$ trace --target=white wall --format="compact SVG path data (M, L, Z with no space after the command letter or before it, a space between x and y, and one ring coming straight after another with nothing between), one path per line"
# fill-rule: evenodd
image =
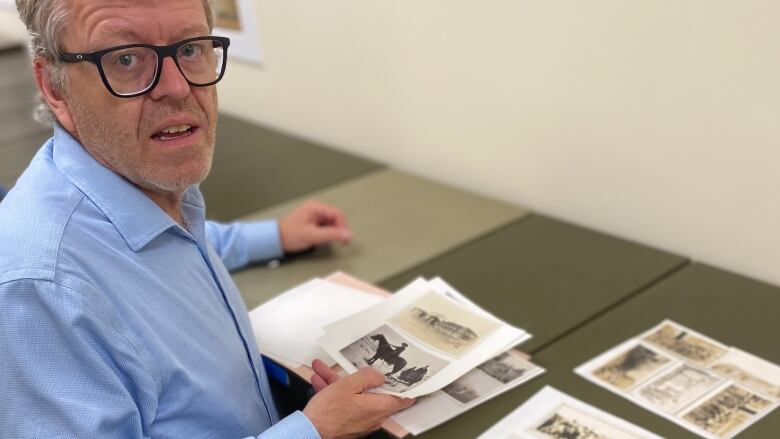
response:
M766 0L679 0L675 1L601 0L383 0L277 1L259 0L256 7L266 63L260 68L233 62L220 89L223 110L344 148L420 174L527 206L537 211L679 253L780 285L780 201L774 196L780 185L780 50L779 2Z
M13 37L21 39L26 39L26 31L23 23L19 20L18 15L13 4L13 0L0 0L0 34L1 34L7 37Z

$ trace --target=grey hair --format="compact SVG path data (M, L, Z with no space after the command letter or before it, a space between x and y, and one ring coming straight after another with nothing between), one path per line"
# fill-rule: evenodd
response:
M19 15L26 26L30 36L29 51L32 58L42 58L46 60L44 64L44 74L48 75L53 87L59 91L65 90L68 85L63 63L59 61L61 43L60 38L70 16L65 0L16 0L16 4ZM52 111L39 93L37 106L34 113L36 120L45 125L51 126L56 119ZM213 31L214 23L213 12L209 0L202 0L209 28Z

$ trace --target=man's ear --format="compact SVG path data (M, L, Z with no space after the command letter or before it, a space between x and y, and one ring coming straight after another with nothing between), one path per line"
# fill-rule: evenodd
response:
M50 108L61 125L67 130L72 133L76 132L75 125L68 105L64 98L62 91L57 88L53 83L50 77L50 62L40 57L36 57L33 61L33 66L34 74L38 88L44 101Z

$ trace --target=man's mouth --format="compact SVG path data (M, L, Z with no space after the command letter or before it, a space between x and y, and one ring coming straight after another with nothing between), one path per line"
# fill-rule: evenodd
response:
M171 126L157 133L152 136L153 139L159 141L165 141L177 139L191 135L196 128L188 124L184 124L182 125L177 125Z

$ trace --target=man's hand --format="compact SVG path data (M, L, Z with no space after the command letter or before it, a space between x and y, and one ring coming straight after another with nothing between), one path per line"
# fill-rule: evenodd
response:
M321 362L312 364L316 372L311 382L321 381L315 385L315 390L319 386L318 392L305 407L304 412L320 434L323 439L348 438L360 437L378 429L389 416L414 404L415 399L404 399L388 395L368 393L362 393L366 390L380 386L384 383L385 377L379 372L370 367L361 368L354 374L341 378Z
M315 359L312 364L312 367L315 373L311 376L311 383L314 389L317 393L324 389L329 385L337 381L340 377L337 373L321 360Z
M279 221L279 226L283 250L288 253L302 251L312 247L333 242L340 242L346 245L352 238L352 233L347 225L345 217L339 209L314 201L308 201L290 213Z

